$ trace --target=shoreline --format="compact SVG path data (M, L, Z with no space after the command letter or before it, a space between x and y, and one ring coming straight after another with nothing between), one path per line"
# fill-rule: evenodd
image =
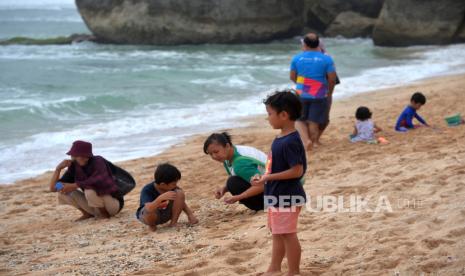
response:
M376 199L381 196L388 198L394 212L301 212L299 219L299 236L303 250L301 267L302 275L417 275L421 274L458 275L464 272L463 242L465 235L465 143L465 126L445 127L444 117L452 113L465 113L463 92L465 74L435 78L393 89L385 89L336 101L332 109L331 124L322 139L324 146L308 154L308 169L304 188L308 197L314 199L319 196L349 197L353 195ZM112 219L74 222L80 213L69 206L57 205L56 194L47 191L50 173L0 187L0 254L1 274L15 275L19 274L104 275L114 274L135 275L254 275L265 270L270 258L271 237L266 226L266 212L252 213L240 204L228 205L213 198L214 189L225 182L227 176L222 166L203 153L202 148L205 135L195 135L184 142L171 147L158 155L117 163L133 175L137 184L134 190L126 196L124 209ZM139 203L139 193L143 186L152 181L155 165L168 160L183 172L180 185L186 193L188 203L201 222L196 226L188 228L186 215L181 215L179 229L160 227L154 233L135 219L135 212ZM367 105L373 112L373 120L383 128L382 135L391 142L386 145L351 144L346 137L353 127L355 109L361 105ZM277 131L270 128L264 116L253 116L248 127L230 129L234 144L252 146L267 152ZM396 133L393 128L397 117L408 102L412 93L418 90L424 92L428 101L419 113L436 128L423 128L403 134Z
M113 49L101 49L95 46L60 49L57 57L50 57L48 47L36 47L32 55L23 46L15 50L7 46L1 54L11 62L27 56L24 66L39 59L48 60L53 68L62 68L57 74L71 70L86 85L91 84L89 74L80 68L73 65L81 59L98 78L106 79L111 65L117 66L118 62L139 60L135 65L114 69L115 86L123 85L122 80L130 80L139 75L164 73L175 69L163 65L179 55L191 58L199 58L199 68L189 70L187 81L195 92L209 100L197 100L193 103L179 106L172 105L170 100L160 100L161 109L157 109L156 93L150 92L152 86L157 87L159 81L150 79L150 85L136 88L140 96L130 99L121 92L110 93L108 97L87 95L86 91L75 91L73 97L58 92L58 102L48 98L47 94L40 93L36 96L43 99L38 108L28 109L38 103L34 100L27 104L21 102L30 96L21 96L17 103L6 103L1 106L7 106L5 126L7 131L2 140L2 151L0 184L11 184L15 181L34 177L54 167L73 140L78 138L93 141L98 153L116 161L125 161L156 154L194 133L200 133L234 124L237 128L243 117L252 114L262 114L261 100L270 88L292 87L286 75L288 59L297 49L294 41L284 41L265 45L266 53L249 44L238 49L209 45L204 48L190 47L175 49L145 49L131 48ZM444 72L459 72L464 69L457 64L463 65L465 44L440 47L422 47L402 50L377 48L367 39L329 39L327 44L333 46L335 56L353 47L358 48L352 55L342 56L338 69L344 77L343 81L337 88L335 96L350 96L361 91L373 91L374 87L398 86L405 82ZM265 65L263 73L257 75L260 65L251 63L239 71L242 62L236 62L241 56L247 59L256 58ZM73 114L74 110L80 110L85 114L90 114L84 122L70 129L66 124L67 120L74 122L81 120ZM21 121L30 126L29 131L15 132L14 127ZM219 86L229 92L225 98L213 91ZM219 58L220 63L210 69L209 58ZM39 112L36 119L39 124L27 123L34 112ZM223 73L212 79L207 74L213 69ZM358 62L357 56L362 55L366 57L368 66L363 66L364 62ZM230 56L222 58L221 49L228 49ZM12 78L9 88L19 89ZM62 119L54 119L56 111L63 115ZM53 82L60 83L67 77L63 76ZM174 82L166 88L175 91ZM9 107L18 105L16 110L8 111ZM116 112L105 112L106 108L118 110ZM445 58L435 62L438 56ZM241 94L233 93L237 88ZM59 59L67 60L64 65ZM93 64L94 58L100 65ZM147 96L150 100L142 102ZM27 168L23 168L23 164L28 164Z
M448 73L432 77L427 77L410 82L408 84L392 86L385 88L363 91L353 95L347 95L340 98L335 98L333 103L350 100L361 95L381 93L386 90L392 90L402 88L402 87L418 85L424 82L439 80L446 77L452 77L465 76L465 73ZM231 129L229 128L218 128L220 129L215 129L209 132L202 132L194 134L189 134L165 148L159 150L157 154L126 159L114 162L115 164L124 166L125 163L147 158L155 158L158 156L175 147L184 145L193 139L199 136L207 136L211 133L216 132L220 132L226 129ZM245 129L249 128L261 118L261 115L250 115L248 116L237 117L238 121L237 126L232 129ZM21 182L31 180L53 172L53 168L52 170L48 170L30 177L19 179L11 183L0 183L0 186L4 186L15 185ZM337 90L335 90L335 95L337 95ZM63 158L67 158L64 153ZM264 111L262 115L266 115Z

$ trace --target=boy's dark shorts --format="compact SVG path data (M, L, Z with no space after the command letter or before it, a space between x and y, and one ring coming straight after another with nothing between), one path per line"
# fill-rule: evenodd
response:
M301 99L302 107L302 114L298 121L309 121L314 122L320 124L326 124L328 121L328 102L326 97L321 99Z
M158 225L166 223L171 220L172 215L173 201L170 201L168 205L165 209L157 209L156 211L157 215L157 219L155 225ZM145 207L141 209L140 212L139 220L143 223L147 225L149 225L143 220L145 209Z

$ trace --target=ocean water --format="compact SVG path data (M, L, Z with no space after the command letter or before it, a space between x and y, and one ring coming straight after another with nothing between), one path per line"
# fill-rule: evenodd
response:
M169 47L102 45L87 43L62 46L0 46L0 183L4 184L35 175L54 168L57 163L66 157L65 153L74 139L90 140L94 146L94 153L115 161L153 155L191 135L226 128L242 126L244 116L264 114L263 98L273 90L293 87L288 78L290 57L299 52L299 38L264 44L242 45L206 45ZM342 83L335 89L335 97L343 97L376 89L404 84L427 77L465 71L465 45L394 48L375 47L369 39L327 39L325 44L329 53L333 56ZM76 33L89 33L74 6L74 1L54 0L41 1L23 0L1 0L0 5L0 39L22 36L45 38Z

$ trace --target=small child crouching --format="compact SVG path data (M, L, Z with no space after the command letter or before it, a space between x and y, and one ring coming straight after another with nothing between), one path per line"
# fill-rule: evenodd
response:
M184 191L177 186L178 181L181 179L181 174L179 170L172 165L166 163L158 166L154 175L154 182L148 184L141 190L140 201L140 205L136 213L136 217L143 223L149 226L152 230L156 231L156 226L170 221L169 226L176 226L180 215L183 210L186 214L190 224L195 224L199 222L191 210L186 203Z

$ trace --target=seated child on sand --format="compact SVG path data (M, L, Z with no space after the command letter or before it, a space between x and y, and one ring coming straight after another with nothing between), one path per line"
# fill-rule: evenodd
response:
M380 132L382 129L375 124L372 120L372 112L367 107L361 106L356 111L355 116L357 120L354 126L354 131L350 138L351 142L358 142L362 141L366 142L377 141L376 136L375 138L375 133Z
M156 226L170 221L169 226L176 226L180 215L183 210L186 214L190 224L195 224L199 222L192 211L188 206L185 200L185 192L176 185L181 178L181 172L174 166L165 162L157 167L154 176L154 181L144 186L140 195L140 205L136 213L136 217L143 223L149 226L152 230L156 231Z
M416 113L426 102L426 97L420 92L415 92L412 96L409 104L403 111L400 115L397 121L395 128L396 131L403 132L419 127L419 125L413 125L413 118L415 118L422 124L426 126L430 126L426 122L421 116Z

